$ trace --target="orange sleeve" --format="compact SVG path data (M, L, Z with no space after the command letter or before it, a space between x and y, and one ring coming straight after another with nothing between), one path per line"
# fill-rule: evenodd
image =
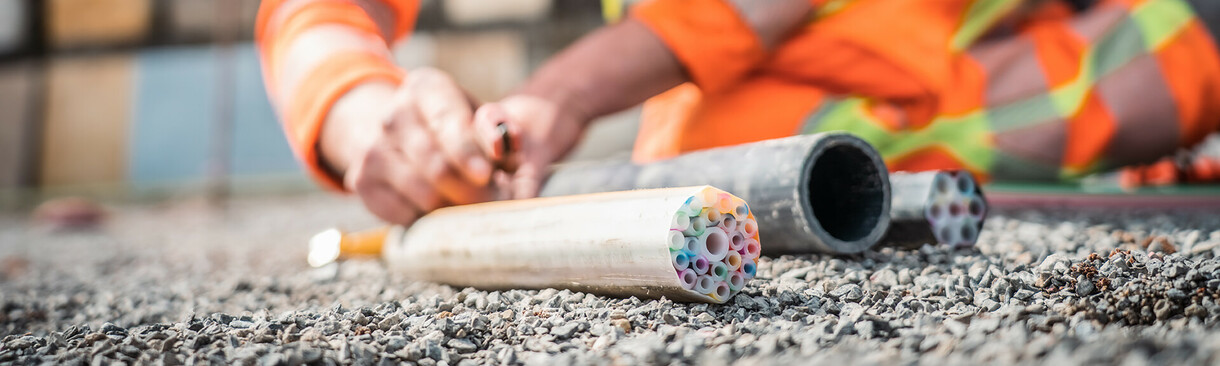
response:
M740 80L766 58L766 52L758 36L733 6L720 0L651 0L639 4L632 8L632 17L644 23L664 42L683 66L692 82L705 92L710 93L725 89Z
M329 189L342 190L342 182L323 168L317 150L318 138L323 124L336 101L354 87L364 82L377 79L400 83L404 75L388 56L388 45L408 34L413 27L419 4L417 0L264 0L261 5L256 23L255 36L263 68L264 84L281 120L286 136L296 155L314 178ZM323 26L338 26L345 32L380 41L377 49L364 51L338 48L319 62L312 63L302 75L295 75L291 83L283 83L278 80L287 63L301 61L286 59L292 44L303 34ZM284 85L292 85L291 90L278 90Z

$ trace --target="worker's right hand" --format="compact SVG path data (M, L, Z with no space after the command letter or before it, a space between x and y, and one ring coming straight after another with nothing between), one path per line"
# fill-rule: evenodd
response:
M363 151L356 153L343 174L345 187L359 195L368 210L389 223L409 225L424 214L444 206L482 202L496 197L490 185L492 165L488 158L490 146L481 146L480 141L493 141L491 137L476 138L477 131L471 126L475 102L447 75L434 69L417 69L409 72L403 82L388 100L383 98L384 106L379 118L380 124L366 127L376 129L375 135L368 138Z

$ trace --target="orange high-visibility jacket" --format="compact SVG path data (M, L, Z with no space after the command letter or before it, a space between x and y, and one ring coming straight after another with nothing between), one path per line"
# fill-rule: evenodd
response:
M815 14L775 48L764 47L741 14L750 1L709 0L652 0L636 5L631 15L651 28L677 57L692 81L646 102L634 156L637 161L659 159L686 151L806 133L839 130L855 133L877 146L893 170L964 168L985 177L1024 179L1064 179L1118 166L1148 162L1197 142L1220 126L1220 60L1211 34L1192 3L1209 0L1084 0L1062 1L1014 0L814 0ZM288 71L280 64L301 34L340 29L386 42L406 34L418 5L416 1L340 0L265 1L260 13L258 34L268 85L295 148L307 165L316 166L317 129L334 99L361 79L402 77L378 52L352 51Z

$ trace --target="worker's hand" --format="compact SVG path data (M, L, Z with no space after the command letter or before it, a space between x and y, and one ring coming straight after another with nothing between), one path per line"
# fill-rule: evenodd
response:
M506 157L499 155L502 147L499 137L492 137L488 142L497 161L503 161L508 173L508 189L514 199L531 198L537 196L541 185L549 174L551 164L563 158L577 143L588 121L579 111L561 107L559 103L532 95L516 94L497 102L483 105L476 111L475 122L482 135L487 136L489 128L493 130L498 123L507 122L513 151Z
M345 187L356 193L371 212L388 222L409 225L426 213L445 206L481 202L496 198L489 184L493 168L488 156L490 145L482 146L480 141L489 141L488 137L477 137L478 132L473 126L474 102L448 75L434 69L417 69L409 72L403 82L383 106L378 133L347 167L344 177Z

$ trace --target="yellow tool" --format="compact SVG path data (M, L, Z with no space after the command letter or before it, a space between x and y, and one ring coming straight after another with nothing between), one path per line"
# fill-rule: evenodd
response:
M314 267L321 267L341 259L346 259L366 257L371 258L380 257L384 240L391 227L387 226L369 230L356 232L344 232L336 228L329 229L317 234L310 239L309 244L308 263Z

